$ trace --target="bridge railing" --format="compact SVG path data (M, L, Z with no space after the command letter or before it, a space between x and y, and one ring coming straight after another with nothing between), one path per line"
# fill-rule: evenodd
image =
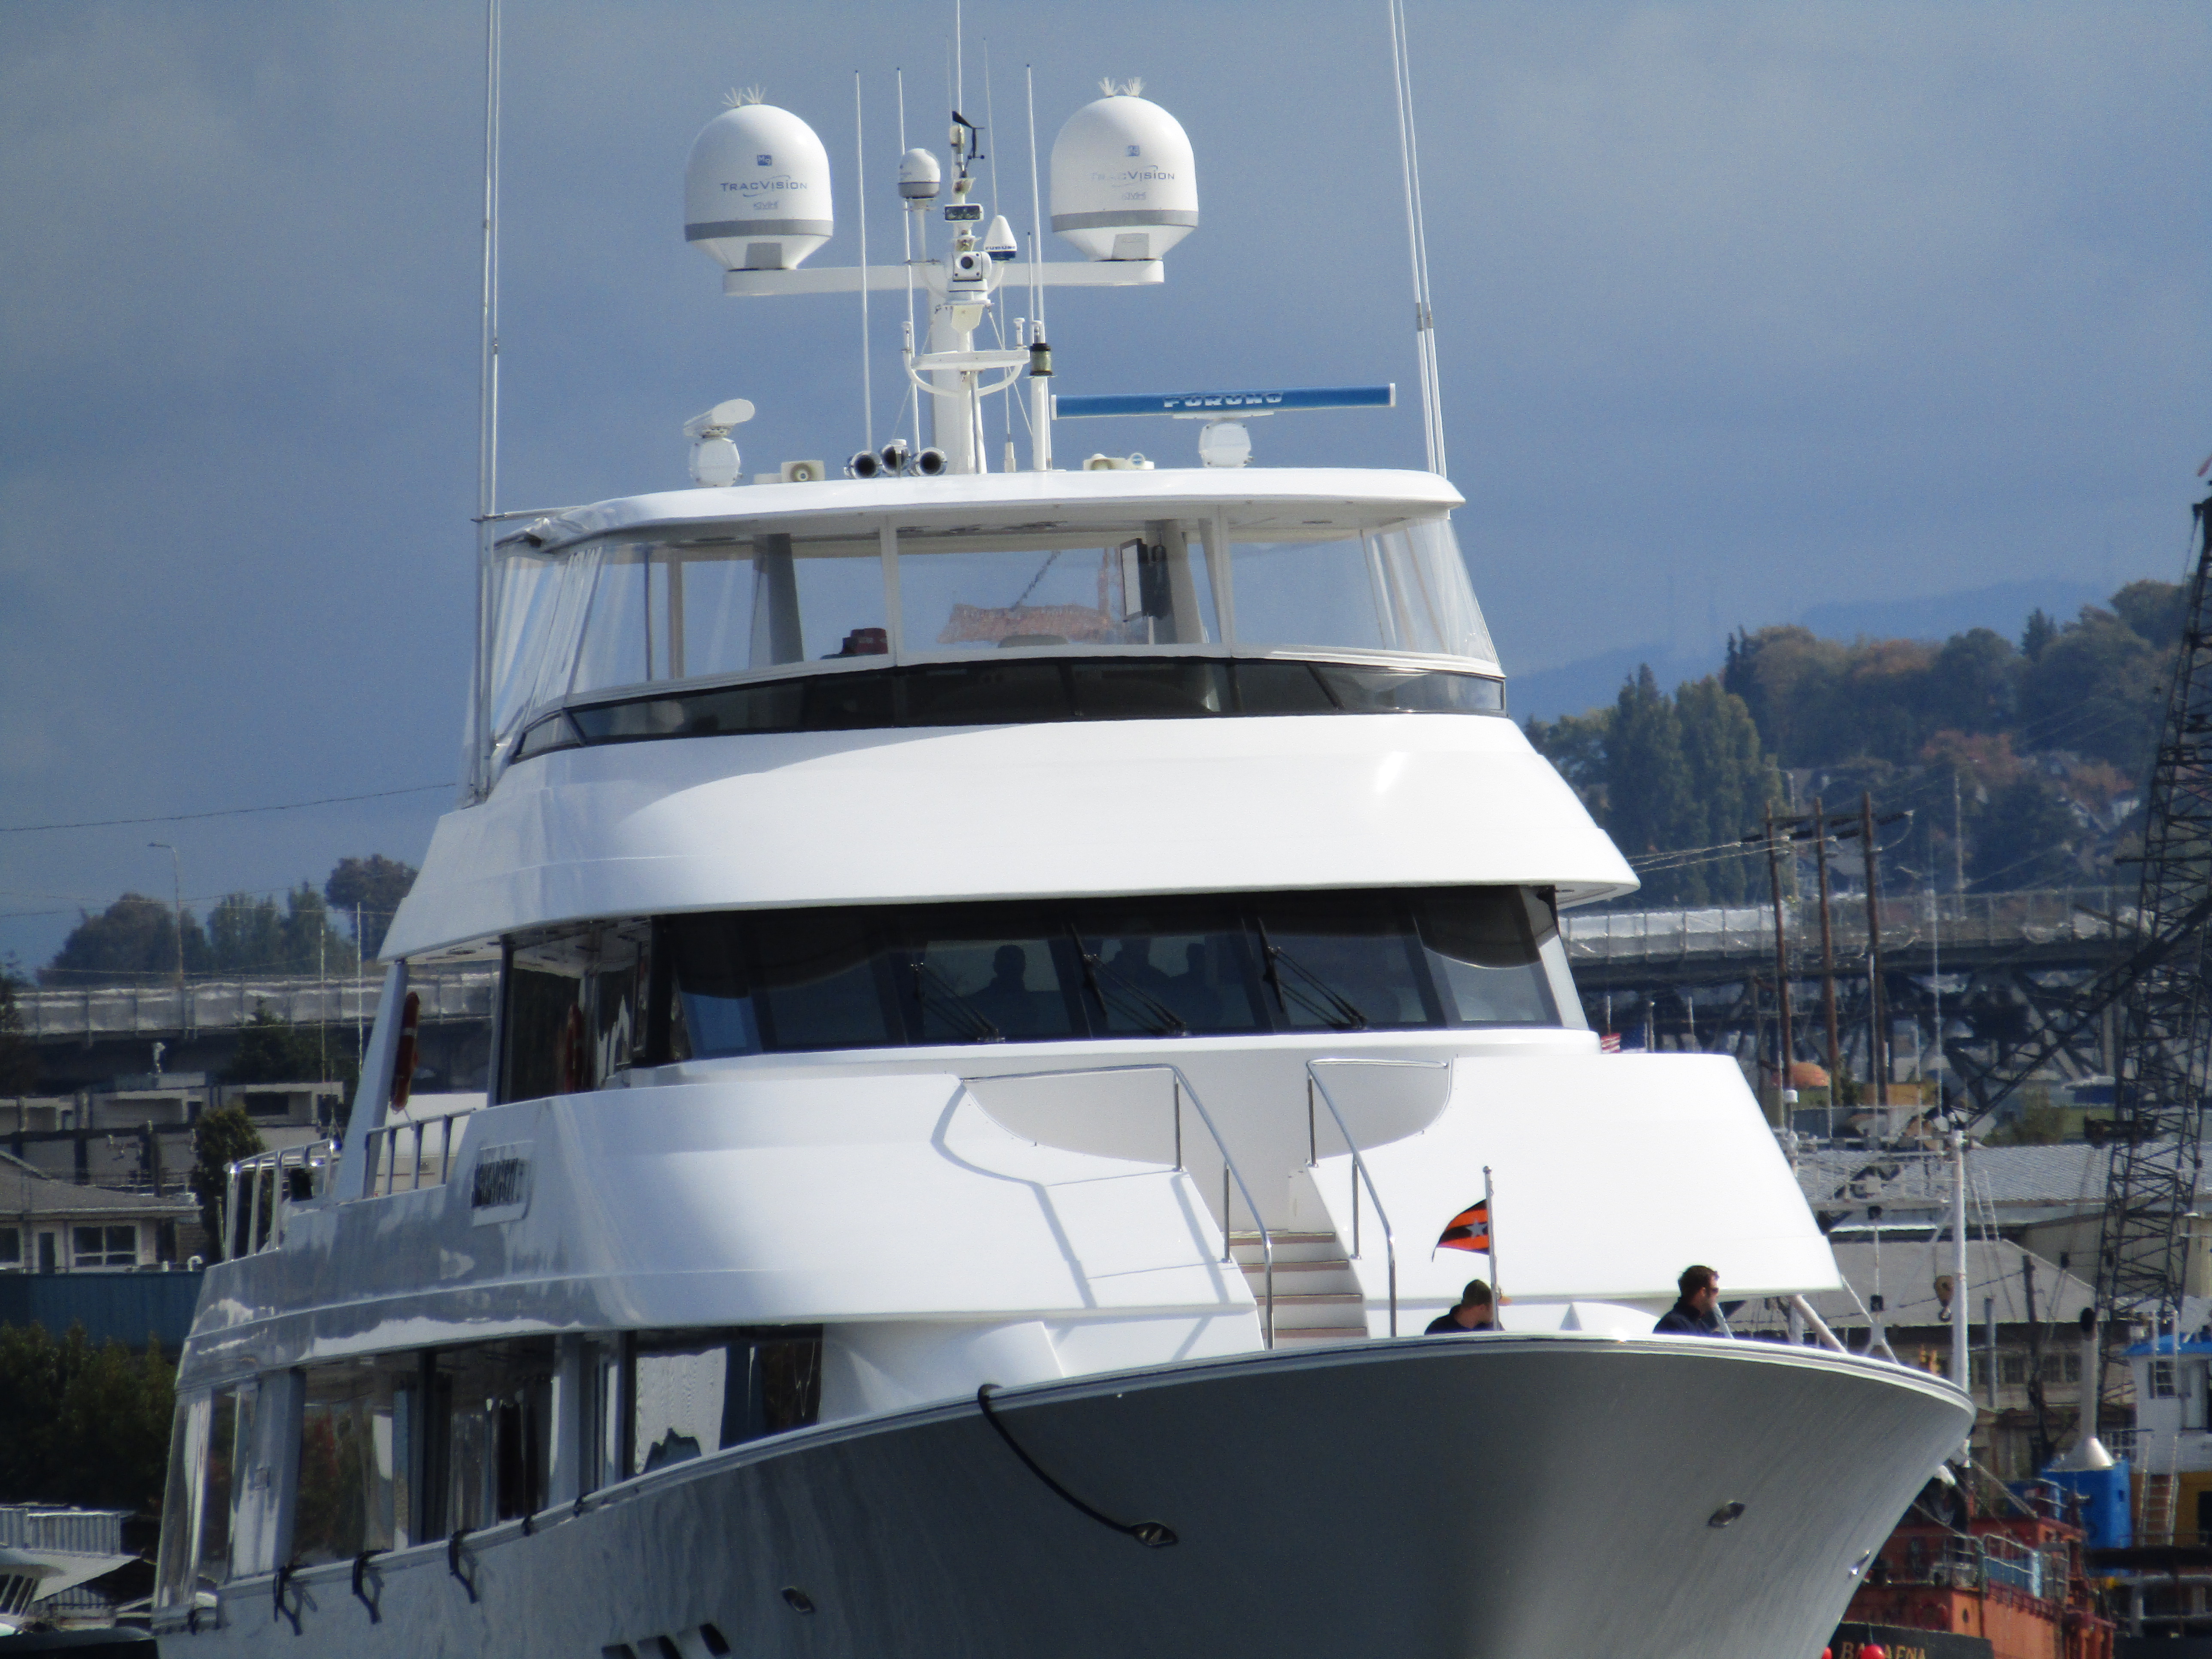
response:
M16 1004L25 1036L38 1038L146 1035L243 1026L262 1008L295 1024L348 1024L374 1021L381 986L380 976L361 981L287 977L261 977L187 981L181 999L175 984L60 989L49 987L17 994ZM489 1018L496 992L497 969L483 968L413 970L408 986L421 994L422 1020Z
M2132 888L2087 887L1981 894L1939 894L1909 891L1884 896L1879 910L1884 950L1917 951L1932 943L1946 950L1968 951L2111 939L2134 929L2136 895ZM1729 957L1772 952L1774 921L1771 905L1638 911L1569 912L1561 921L1571 962L1652 961ZM1869 939L1866 897L1856 894L1831 898L1831 937L1838 958L1863 956ZM1784 923L1793 957L1801 963L1819 948L1818 901L1800 898L1784 902Z

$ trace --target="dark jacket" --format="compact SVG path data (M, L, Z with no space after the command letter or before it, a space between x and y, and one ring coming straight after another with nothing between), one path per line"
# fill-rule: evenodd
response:
M1692 1308L1686 1301L1680 1300L1656 1323L1654 1334L1690 1334L1720 1337L1725 1334L1717 1311L1700 1312Z

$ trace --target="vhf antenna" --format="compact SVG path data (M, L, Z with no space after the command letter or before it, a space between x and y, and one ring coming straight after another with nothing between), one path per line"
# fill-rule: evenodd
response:
M493 733L489 732L491 663L487 635L496 487L498 392L499 204L501 0L487 0L484 183L483 230L477 511L477 563L475 600L474 739L470 762L469 789L472 799L481 799L488 787L487 761Z

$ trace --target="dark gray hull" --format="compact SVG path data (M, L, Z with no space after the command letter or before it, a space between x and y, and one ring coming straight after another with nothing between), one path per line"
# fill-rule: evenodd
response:
M1022 1389L994 1398L1000 1422L1066 1492L1115 1520L1164 1522L1179 1541L1151 1548L1079 1511L1020 1460L970 1401L803 1432L657 1473L563 1510L468 1538L456 1582L442 1545L377 1559L365 1577L381 1618L355 1595L350 1563L295 1575L276 1614L271 1579L228 1588L217 1631L163 1632L162 1655L579 1656L628 1643L642 1659L716 1651L706 1626L739 1656L959 1656L961 1659L1226 1659L1377 1654L1397 1659L1812 1659L1845 1609L1858 1568L1970 1420L1969 1406L1941 1379L1883 1364L1760 1344L1561 1336L1409 1340L1267 1354Z

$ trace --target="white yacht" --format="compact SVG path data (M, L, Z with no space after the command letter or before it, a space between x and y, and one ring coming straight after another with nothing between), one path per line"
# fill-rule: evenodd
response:
M1340 1656L1798 1659L1818 1651L1875 1548L1971 1419L1942 1377L1816 1346L1651 1335L1686 1264L1710 1263L1732 1299L1836 1289L1835 1261L1731 1059L1601 1053L1567 971L1559 911L1633 887L1626 863L1517 728L1451 521L1462 498L1435 472L1249 466L1243 420L1330 398L1258 392L1155 402L1214 414L1202 465L1051 465L1050 362L1033 324L978 349L989 316L1047 284L1151 283L1197 217L1188 143L1164 110L1123 92L1078 112L1053 155L1053 225L1091 258L1038 266L996 225L884 269L805 267L831 229L822 149L797 116L753 102L720 117L693 155L690 229L740 296L921 287L933 327L908 366L936 441L738 482L735 399L691 423L698 485L508 521L486 554L467 800L446 817L388 939L382 1006L342 1147L244 1164L181 1372L155 1623L164 1655L975 1656L975 1659ZM502 982L487 1098L459 1113L411 1100L410 974L453 962L497 963ZM1504 1281L1503 1330L1424 1337L1476 1273ZM1005 386L1029 465L992 471L992 376ZM930 222L943 169L916 151L899 175L917 228ZM1487 1193L1493 1253L1437 1247L1443 1231Z

